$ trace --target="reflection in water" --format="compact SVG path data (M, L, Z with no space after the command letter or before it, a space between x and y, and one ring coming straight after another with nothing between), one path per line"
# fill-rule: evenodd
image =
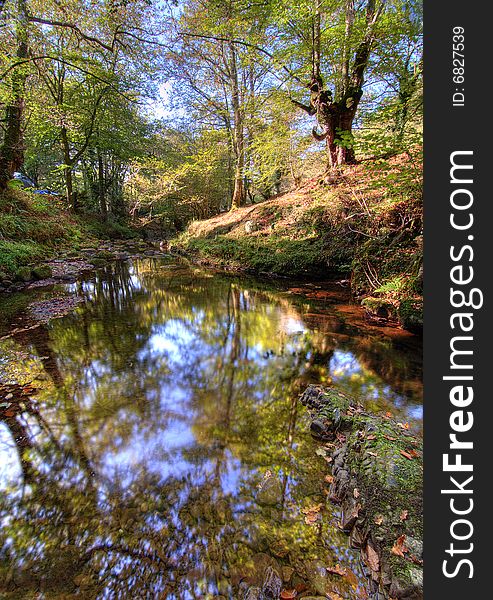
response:
M325 461L316 455L296 398L309 382L333 383L366 400L372 410L391 410L416 426L420 416L419 354L398 346L402 343L345 323L334 306L308 304L270 286L209 274L174 264L149 260L115 264L112 272L72 286L87 302L73 314L0 342L1 346L0 466L0 592L7 598L71 598L236 598L240 581L256 582L265 566L275 561L285 577L285 587L297 586L321 594L320 587L350 599L362 597L364 581L344 535L337 528L337 513L325 504ZM258 484L268 470L280 481L278 496L270 503L258 504ZM348 569L346 577L314 572L315 558L330 566L339 563ZM306 509L321 504L321 518L307 523Z

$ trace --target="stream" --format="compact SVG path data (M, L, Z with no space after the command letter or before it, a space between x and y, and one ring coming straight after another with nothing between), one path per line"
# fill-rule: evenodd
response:
M242 589L259 584L268 566L281 576L285 598L314 596L348 600L366 597L366 577L357 553L349 548L347 536L339 530L339 508L327 501L329 465L319 445L310 437L307 416L297 399L308 384L333 385L359 399L371 411L391 414L418 432L422 427L421 339L395 327L376 327L367 322L360 307L351 303L347 290L340 285L261 280L199 269L173 258L144 258L114 263L76 282L30 290L0 299L0 507L0 597L10 599L143 599L244 598ZM31 306L54 297L75 297L83 299L71 313L38 325ZM267 477L275 481L268 495L258 493Z

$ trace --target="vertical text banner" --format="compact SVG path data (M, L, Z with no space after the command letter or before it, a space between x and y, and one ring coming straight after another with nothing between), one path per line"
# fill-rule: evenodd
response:
M426 0L424 8L425 38L424 82L425 216L425 252L424 269L425 291L424 347L425 371L425 485L424 580L425 600L493 597L491 555L492 535L493 437L492 403L493 353L490 349L488 336L492 334L493 221L491 217L493 165L490 89L493 33L486 3Z

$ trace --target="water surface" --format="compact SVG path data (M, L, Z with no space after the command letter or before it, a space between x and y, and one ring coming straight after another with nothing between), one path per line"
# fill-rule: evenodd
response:
M255 583L266 564L274 564L284 573L286 586L314 591L313 561L346 568L346 576L327 575L327 588L347 599L364 598L364 578L356 552L349 550L346 536L338 530L338 510L326 501L328 464L308 434L306 414L296 399L309 382L333 385L360 398L370 410L389 412L419 430L421 417L421 345L415 337L395 329L382 330L368 325L341 287L333 286L321 294L316 287L267 282L221 275L164 260L150 259L116 263L105 271L65 288L86 300L73 314L0 340L1 403L0 408L0 594L6 598L237 598L241 579ZM31 323L27 303L61 290L35 290L0 304L4 314L3 331ZM279 478L280 492L277 505L258 505L258 484L268 475ZM317 518L307 518L319 505Z

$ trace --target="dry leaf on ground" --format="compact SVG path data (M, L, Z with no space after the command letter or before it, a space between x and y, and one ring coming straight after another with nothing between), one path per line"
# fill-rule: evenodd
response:
M335 567L326 567L327 571L330 573L338 575L343 577L347 575L347 569L343 568L338 564L336 564Z
M397 540L392 548L391 552L396 555L403 557L404 557L404 553L406 553L410 550L405 546L406 534L402 534Z
M374 572L379 572L380 563L378 554L372 546L369 543L366 547L366 553L367 563Z

